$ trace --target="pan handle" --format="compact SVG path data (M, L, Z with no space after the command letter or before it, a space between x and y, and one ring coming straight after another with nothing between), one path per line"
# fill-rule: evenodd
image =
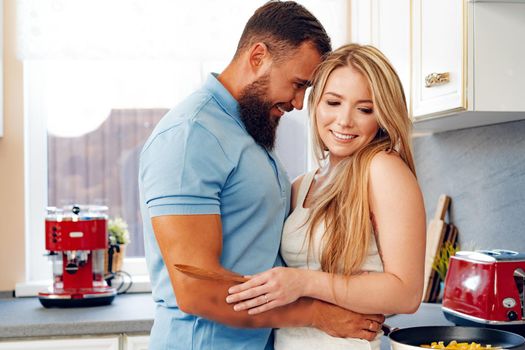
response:
M382 325L382 330L385 336L389 336L389 334L399 329L398 327L393 327L385 323L383 324Z

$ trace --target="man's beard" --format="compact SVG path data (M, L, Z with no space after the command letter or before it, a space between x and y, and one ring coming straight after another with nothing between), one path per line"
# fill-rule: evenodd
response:
M252 137L256 143L268 150L273 150L275 143L276 135L276 131L280 118L269 115L274 104L266 100L269 78L268 74L245 87L242 91L238 100L240 112L240 116L245 126L247 131Z

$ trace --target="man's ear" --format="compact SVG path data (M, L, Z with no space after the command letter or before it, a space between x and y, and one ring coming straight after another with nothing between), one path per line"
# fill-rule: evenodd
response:
M250 48L248 57L251 70L257 76L265 74L272 62L271 56L268 50L267 45L261 42L256 43Z

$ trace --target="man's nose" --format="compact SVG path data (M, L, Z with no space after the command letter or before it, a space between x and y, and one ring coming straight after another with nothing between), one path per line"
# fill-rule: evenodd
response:
M297 92L294 97L294 98L291 102L292 106L296 109L298 110L302 110L304 101L305 91L303 90L304 91Z

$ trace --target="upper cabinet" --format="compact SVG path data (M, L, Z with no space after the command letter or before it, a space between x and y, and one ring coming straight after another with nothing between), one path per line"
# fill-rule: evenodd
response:
M412 96L412 116L418 121L437 114L466 110L467 106L465 93L466 73L465 22L465 2L456 0L414 0L412 18Z
M403 86L407 100L407 104L410 106L410 0L352 0L351 20L352 24L351 30L352 34L352 41L362 44L372 44L383 52L394 66L399 76Z
M410 112L415 122L415 130L436 132L517 120L525 118L525 89L522 84L525 79L525 66L522 62L525 55L525 1L469 2L465 0L375 0L368 1L352 0L353 41L375 45L389 57L399 74L405 89Z

